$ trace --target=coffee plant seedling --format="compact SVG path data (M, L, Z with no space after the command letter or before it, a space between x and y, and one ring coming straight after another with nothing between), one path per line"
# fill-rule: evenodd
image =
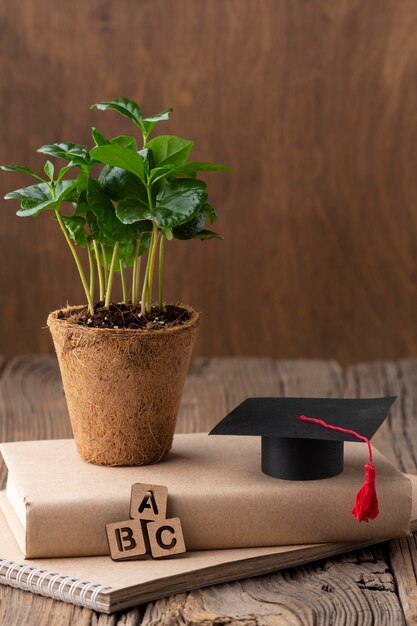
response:
M151 312L156 259L158 255L158 310L164 310L164 265L166 241L179 240L222 238L218 234L206 228L206 220L213 224L218 216L209 203L206 183L196 177L199 172L231 170L223 165L189 160L194 143L176 136L161 135L148 139L158 123L169 119L170 108L155 115L145 117L137 104L125 97L92 105L101 110L113 110L130 119L139 131L141 147L134 135L124 135L107 139L95 128L91 129L95 146L90 150L82 145L70 143L56 143L43 146L37 151L67 163L55 173L54 164L48 159L41 175L24 166L3 165L2 170L25 173L37 179L38 183L7 193L5 199L17 199L21 203L17 215L22 217L38 215L48 209L57 221L74 258L85 294L90 315L95 314L96 274L98 281L100 307L108 309L111 303L114 276L117 272L120 276L124 303L140 307L140 314L144 316ZM87 250L89 274L88 281L79 254L79 247ZM147 254L145 269L141 284L141 258ZM75 168L80 170L75 178L64 178L67 173L72 174ZM126 268L132 268L129 290ZM96 178L91 171L101 168Z

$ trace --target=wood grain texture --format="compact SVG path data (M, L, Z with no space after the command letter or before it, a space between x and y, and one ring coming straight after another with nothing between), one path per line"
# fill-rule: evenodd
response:
M415 624L415 602L417 585L414 572L417 568L415 539L383 545L270 575L173 596L139 608L108 616L0 586L0 623L9 626L31 625L80 624L99 626L173 625L206 626L211 623L253 626L303 625L322 626L369 625L398 626L405 623L403 611L409 624ZM400 393L399 410L393 413L387 428L378 441L380 447L408 471L413 471L412 454L416 433L412 418L416 397L417 360L358 365L345 371L334 361L276 361L270 358L222 359L197 359L191 367L180 412L178 432L195 432L207 430L236 404L249 395L308 395L317 396L370 395L380 393ZM6 365L0 378L0 440L71 436L69 424L56 361L50 357L16 358ZM0 489L4 484L6 472L0 463ZM402 451L407 446L408 453L403 458Z
M408 625L413 626L417 623L417 579L416 575L417 569L417 558L416 535L415 533L409 538L391 541L389 544L389 553L391 565L404 614Z
M2 119L0 161L41 165L35 147L60 139L88 142L90 125L97 125L104 133L128 131L129 123L113 114L88 110L91 102L124 94L140 101L147 112L173 105L175 110L167 131L198 140L195 156L235 165L234 175L210 175L211 199L220 212L219 230L225 235L225 242L174 242L167 247L167 298L189 302L205 313L196 354L337 358L342 363L417 355L417 214L415 210L417 194L417 83L417 6L414 0L350 0L307 2L300 0L188 0L140 2L128 0L53 1L9 0L0 4L0 114ZM1 304L2 350L8 354L51 351L52 346L44 326L48 311L67 302L78 303L83 298L73 265L54 223L45 216L36 220L15 218L10 202L0 210L0 246L8 262L0 265ZM25 183L19 176L1 173L0 193Z
M141 626L174 626L180 623L185 626L208 626L212 624L232 624L242 626L312 626L381 624L399 626L405 622L395 591L395 584L386 562L386 558L381 549L376 548L372 551L361 551L319 563L269 575L221 585L176 596L148 605Z
M370 397L382 395L396 395L397 399L392 408L389 417L378 431L373 439L374 444L403 471L413 474L417 473L417 431L415 419L417 404L417 361L409 359L396 362L377 362L370 364L361 364L348 368L346 372L346 395L354 397Z
M374 396L384 394L394 394L399 397L394 404L389 417L373 439L375 445L400 468L404 471L413 474L417 472L417 426L415 422L417 394L417 361L408 359L396 363L386 362L358 365L347 369L346 376L346 390L349 395L358 396ZM417 532L410 537L389 542L389 560L407 624L413 626L417 625L417 551L416 544Z

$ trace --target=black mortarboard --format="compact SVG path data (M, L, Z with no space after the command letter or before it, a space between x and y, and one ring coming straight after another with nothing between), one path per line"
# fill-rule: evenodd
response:
M344 441L368 441L382 424L388 414L395 397L360 399L312 398L249 398L239 405L213 428L209 435L227 435L260 436L261 442L262 472L270 476L288 480L313 480L331 477L341 473L343 469L343 451ZM337 429L356 431L352 433L342 432ZM372 465L372 454L370 449L370 461ZM318 419L327 422L319 424Z

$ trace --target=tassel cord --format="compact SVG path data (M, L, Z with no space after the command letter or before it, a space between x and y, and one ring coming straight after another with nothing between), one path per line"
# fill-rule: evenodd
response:
M369 459L371 465L373 465L373 460L371 444L369 439L352 430L346 429L329 424L324 421L320 419L314 418L309 418L303 415L298 418L302 421L315 423L325 428L336 431L351 435L361 440L366 443L368 447Z
M379 513L378 502L375 485L376 477L376 470L373 464L372 448L369 439L352 430L339 427L327 423L323 420L316 418L310 418L303 415L298 418L302 421L314 423L327 429L336 431L353 436L367 444L369 456L369 463L365 465L365 482L357 494L355 505L351 511L358 521L368 521L377 517Z

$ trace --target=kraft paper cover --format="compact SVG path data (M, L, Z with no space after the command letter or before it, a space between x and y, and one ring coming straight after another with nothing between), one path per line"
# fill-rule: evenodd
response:
M108 613L167 596L173 593L180 593L208 585L259 575L371 545L376 540L331 544L332 543L270 547L247 548L190 552L173 559L154 560L148 557L136 561L124 562L113 562L106 556L38 559L25 560L1 511L0 512L0 559L6 559L0 562L0 583L7 584L62 599L62 595L68 601ZM416 530L417 508L417 476L410 476L413 492L412 529ZM5 492L0 492L0 507L4 512L10 508ZM12 527L19 524L13 512L9 510ZM39 581L46 571L48 573L40 591ZM28 586L33 569L37 569L37 574ZM85 585L91 587L86 596L82 596ZM75 592L70 598L71 586L77 585ZM50 589L50 584L58 572L59 576ZM65 577L65 590L60 586ZM96 595L97 584L102 588ZM95 594L96 603L91 602ZM84 581L79 587L77 581Z
M358 443L345 443L345 471L337 477L317 481L284 481L265 476L260 469L260 442L258 437L209 437L205 434L175 435L173 449L162 463L140 467L104 467L88 464L78 457L73 440L57 440L1 444L0 449L20 495L25 502L26 530L23 548L26 557L50 557L106 555L108 551L105 530L105 523L129 519L130 487L135 482L160 484L168 486L168 516L181 518L187 549L194 550L253 547L329 542L363 541L401 537L409 532L411 505L411 484L380 452L374 450L380 514L377 519L368 523L359 523L350 513L358 490L364 482L364 465L367 461L367 447Z
M137 561L114 562L107 556L37 559L25 560L2 513L7 511L13 527L19 523L8 502L5 492L0 492L0 569L0 583L7 584L60 599L108 613L167 596L173 593L180 593L217 583L235 580L262 574L324 558L370 545L376 541L369 541L249 548L189 552L176 558L157 560L145 557ZM411 476L413 492L412 528L416 530L417 506L417 477ZM71 589L75 583L75 592L71 597ZM89 587L87 594L83 596L85 586ZM40 578L44 579L40 590ZM33 578L34 568L37 572Z

